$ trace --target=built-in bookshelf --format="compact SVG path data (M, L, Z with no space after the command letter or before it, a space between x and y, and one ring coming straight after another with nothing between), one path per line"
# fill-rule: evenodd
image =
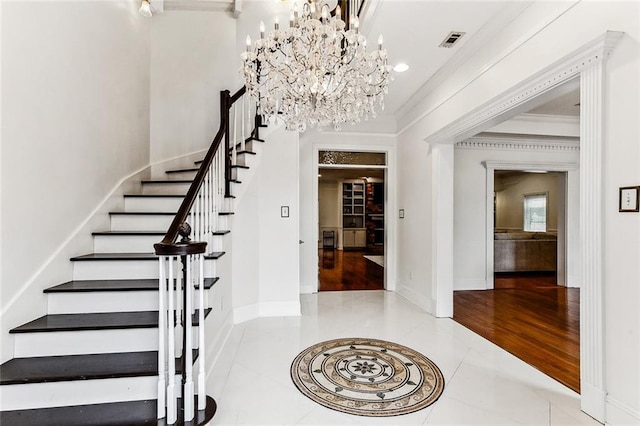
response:
M365 190L366 188L364 180L343 181L342 190L342 208L343 230L343 248L358 248L366 246L365 211Z

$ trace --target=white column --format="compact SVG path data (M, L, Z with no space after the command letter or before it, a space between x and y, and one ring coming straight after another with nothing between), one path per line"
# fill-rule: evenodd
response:
M581 395L581 409L600 422L604 422L605 416L604 339L604 295L603 280L604 272L603 241L604 225L603 202L603 142L604 63L600 61L581 72L581 104L580 127L581 140L580 159L580 216L581 252L580 256L582 283L580 294L580 329L581 351L580 355Z
M432 175L432 253L432 296L435 317L453 317L453 222L454 218L453 209L454 187L454 147L453 143L433 145L431 149Z

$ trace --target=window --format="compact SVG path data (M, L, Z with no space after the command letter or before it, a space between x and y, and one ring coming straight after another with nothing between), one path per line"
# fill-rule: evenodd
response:
M540 193L536 194L529 194L524 196L524 230L530 232L546 232L547 212L547 193Z

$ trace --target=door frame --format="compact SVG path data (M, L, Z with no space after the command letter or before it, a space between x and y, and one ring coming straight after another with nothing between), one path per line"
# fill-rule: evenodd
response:
M455 144L547 101L558 88L574 78L580 78L581 111L580 116L580 273L581 280L580 303L580 366L581 410L604 423L606 400L604 348L605 333L604 322L604 276L605 272L604 255L604 188L603 184L605 107L605 61L624 33L607 30L603 35L546 67L480 107L473 110L424 139L431 146ZM435 283L436 313L452 313L453 280L443 279ZM445 246L453 243L453 206L447 206L448 200L436 199L436 203L443 203L443 208L433 207L438 213L433 221L448 228L442 233L452 240L443 242ZM453 164L446 170L436 170L434 181L453 179Z
M579 164L571 162L563 163L549 162L549 163L518 161L487 161L482 162L486 169L486 274L485 279L486 289L494 289L494 233L493 206L495 170L512 170L516 171L533 170L552 172L566 172L566 190L563 197L564 209L565 213L562 224L558 223L559 229L562 225L563 235L558 234L558 244L564 237L564 256L558 256L558 265L557 269L559 285L570 287L579 287L580 283L573 280L577 278L575 273L569 272L579 269L578 247L574 247L577 243L577 239L571 238L574 233L579 233L579 204L576 197L569 196L579 192ZM567 282L567 277L571 278L571 282ZM561 261L565 265L560 265Z
M349 143L339 143L331 144L315 143L313 147L313 158L312 169L315 177L312 184L313 219L314 229L313 233L316 244L320 237L319 230L318 173L320 172L319 151L369 152L386 153L385 182L385 205L384 209L385 219L385 239L384 254L385 258L384 275L384 288L388 291L395 291L396 287L396 232L397 222L395 216L390 213L396 211L396 172L395 168L396 158L396 145L369 145ZM314 266L316 272L315 276L318 277L318 252L316 248L313 260L310 264ZM319 279L316 279L314 292L317 292L319 287ZM348 132L341 135L348 138ZM361 166L361 168L370 168L370 166ZM339 168L345 168L343 164Z

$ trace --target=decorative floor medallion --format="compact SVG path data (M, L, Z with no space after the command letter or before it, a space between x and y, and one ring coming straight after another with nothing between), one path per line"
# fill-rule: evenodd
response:
M444 378L438 367L430 360L420 353L401 345L381 340L345 338L328 341L317 344L301 352L294 360L291 367L291 376L295 385L305 395L314 401L328 408L355 415L380 417L402 415L417 411L430 405L438 399L444 388Z

